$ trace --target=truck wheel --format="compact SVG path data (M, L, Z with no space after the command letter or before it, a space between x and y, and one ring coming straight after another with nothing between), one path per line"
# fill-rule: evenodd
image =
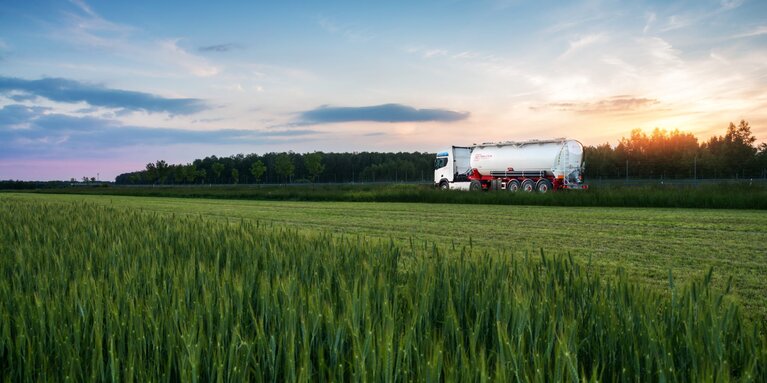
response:
M439 184L439 188L442 190L447 190L449 189L449 185L448 182L444 181L443 181Z
M531 192L535 190L535 183L530 179L525 179L521 184L521 189L526 192Z
M517 192L520 188L520 182L517 180L512 180L508 182L507 186L507 190L511 192Z
M536 185L536 190L540 193L545 193L552 189L552 185L550 181L547 179L543 178L538 181Z
M469 188L470 191L480 191L482 190L482 186L480 182L476 180L472 180L470 183Z

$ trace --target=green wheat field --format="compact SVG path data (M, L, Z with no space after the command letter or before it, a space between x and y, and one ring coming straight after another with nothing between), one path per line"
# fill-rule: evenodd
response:
M190 198L17 194L0 194L0 381L272 381L391 381L511 381L534 382L569 381L767 381L767 214L758 210L502 206L444 204L206 200Z

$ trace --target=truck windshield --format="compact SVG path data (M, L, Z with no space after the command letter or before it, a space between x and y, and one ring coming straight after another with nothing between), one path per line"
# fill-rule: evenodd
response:
M449 160L445 157L441 157L443 158L437 158L435 161L434 165L434 169L439 169L446 166L448 161Z

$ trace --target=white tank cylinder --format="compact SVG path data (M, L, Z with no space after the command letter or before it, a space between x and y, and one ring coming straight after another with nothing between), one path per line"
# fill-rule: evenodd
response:
M519 172L552 172L555 177L572 175L572 171L576 171L575 177L580 170L583 157L583 148L579 141L562 139L558 140L490 143L478 145L473 148L470 159L471 167L477 169L481 175L498 175L498 173Z

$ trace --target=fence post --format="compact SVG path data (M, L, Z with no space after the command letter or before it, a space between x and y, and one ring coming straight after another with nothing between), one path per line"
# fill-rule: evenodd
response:
M628 166L629 162L627 158L626 163L626 181L628 184L629 176L629 164Z

